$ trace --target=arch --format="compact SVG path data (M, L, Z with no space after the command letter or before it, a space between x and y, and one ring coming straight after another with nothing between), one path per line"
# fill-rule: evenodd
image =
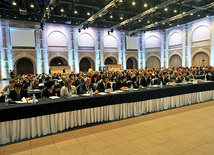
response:
M34 64L32 60L30 58L26 57L22 57L18 59L17 59L14 66L16 73L17 74L23 75L24 74L34 74L35 72L34 68Z
M181 57L177 54L172 55L169 59L169 67L177 67L182 66L182 61Z
M78 40L78 46L81 47L94 47L95 45L94 39L92 35L88 33L83 33L79 35Z
M113 35L106 35L103 40L103 43L104 47L111 48L118 48L117 41L116 37Z
M156 37L158 36L151 35L153 36L150 36L146 39L144 44L145 46L145 48L157 48L161 46L160 38Z
M65 34L60 31L55 31L51 32L48 36L47 41L48 46L67 46L67 39L65 35Z
M68 62L62 57L58 57L60 56L56 57L55 57L52 59L51 60L49 64L49 66L68 66Z
M111 56L109 57L107 57L104 62L105 65L112 64L117 64L117 59L115 57Z
M210 28L205 25L201 25L197 27L192 31L191 36L191 41L194 42L202 41L206 40L210 40Z
M210 60L209 55L202 51L197 53L196 53L192 59L192 66L209 66L210 64Z
M192 60L193 58L198 52L202 52L206 53L210 58L211 56L211 55L209 51L205 49L201 48L198 49L192 53L191 58Z
M49 67L50 65L51 60L55 58L56 57L61 57L67 61L65 62L68 62L68 58L65 56L60 54L60 53L56 53L58 54L52 55L53 56L49 57L48 63L49 61Z
M146 67L149 68L160 68L160 59L158 57L154 56L150 56L147 60L146 63Z
M93 68L91 69L95 70L95 64L93 60L89 57L84 57L80 60L79 65L80 71L86 71L87 72L89 68Z
M23 54L19 54L13 58L13 61L12 61L14 68L16 68L16 64L19 59L24 58L30 59L33 63L33 73L37 73L37 67L36 69L37 63L36 64L37 61L35 57L31 55L26 53L26 52L21 53ZM15 74L17 74L17 72L15 69Z
M127 60L127 64L126 62L127 67L125 68L130 69L138 69L138 63L136 58L134 57L129 57Z
M168 45L170 46L182 44L182 35L181 34L177 32L173 32L169 37L168 41Z

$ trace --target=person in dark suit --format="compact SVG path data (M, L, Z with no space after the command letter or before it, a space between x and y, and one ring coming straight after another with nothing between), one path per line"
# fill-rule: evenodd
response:
M116 81L116 89L119 89L117 90L122 89L128 89L128 86L126 82L126 77L124 76L123 75L117 83Z
M91 84L91 79L87 77L85 80L85 82L81 84L77 87L77 92L78 94L82 94L89 93L91 89L93 89L91 90L95 93L98 93L100 91L96 90L96 89L92 83Z
M145 87L151 83L150 75L149 72L146 72L144 75L143 79L142 77L141 85Z
M169 81L167 72L163 72L162 78L161 76L158 80L159 82L160 85L161 81L163 85L166 85Z
M65 86L66 76L62 76L62 81L59 82L59 83L61 87Z
M98 85L98 88L99 92L104 92L106 89L106 91L110 91L111 85L111 84L107 76L103 77L102 83L101 81Z
M27 93L28 92L22 89L22 84L18 83L17 82L14 86L14 90L10 91L10 93L8 97L9 99L9 101L22 101L20 100L24 97L29 100L29 94Z
M27 89L29 86L31 91L33 89L38 89L39 88L38 83L35 82L35 78L31 77L29 82L25 83L25 86L24 84L23 89Z
M54 88L55 86L53 81L48 81L46 84L46 88L43 90L42 95L43 98L47 98L51 96L57 96L57 94Z
M81 84L84 83L84 79L82 78L81 74L76 74L77 79L75 80L74 84L76 87Z
M135 74L133 77L132 75L132 80L133 88L139 88L139 83L138 78Z

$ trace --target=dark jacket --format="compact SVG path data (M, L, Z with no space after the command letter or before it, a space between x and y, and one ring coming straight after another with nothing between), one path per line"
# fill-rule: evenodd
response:
M22 90L21 89L20 96L19 100L17 94L15 90L11 90L13 91L10 91L10 93L8 97L9 98L10 98L14 101L20 101L24 96L25 98L29 97L29 94L26 92L28 91Z

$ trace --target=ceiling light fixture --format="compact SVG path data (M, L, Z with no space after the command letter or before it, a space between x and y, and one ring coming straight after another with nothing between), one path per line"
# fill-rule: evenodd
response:
M113 17L111 14L110 16L111 20Z
M192 16L193 14L194 13L189 14Z
M90 12L87 12L87 15L90 16Z
M145 3L144 6L145 7L149 6Z
M30 7L33 8L34 8L34 4L31 4Z
M120 20L123 20L123 17L121 15Z
M13 0L12 5L16 6L16 2L14 1Z
M74 12L76 15L78 13L76 9Z
M63 8L59 11L64 12L64 9Z
M141 19L139 19L139 22L141 22Z
M132 5L135 6L136 4L135 0L134 2L133 0Z
M168 8L163 9L166 11L168 11Z
M174 10L174 13L177 13L177 10Z

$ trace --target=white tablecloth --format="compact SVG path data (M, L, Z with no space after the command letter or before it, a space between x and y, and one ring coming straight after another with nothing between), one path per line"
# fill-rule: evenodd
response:
M18 141L27 138L29 139L37 136L41 136L71 128L88 124L93 123L113 120L122 119L129 118L127 117L137 116L148 113L178 107L206 101L214 99L214 90L206 91L194 93L180 95L149 100L137 102L111 105L93 108L73 111L53 114L36 117L17 120L8 121L0 123L0 144L5 144L11 142Z

